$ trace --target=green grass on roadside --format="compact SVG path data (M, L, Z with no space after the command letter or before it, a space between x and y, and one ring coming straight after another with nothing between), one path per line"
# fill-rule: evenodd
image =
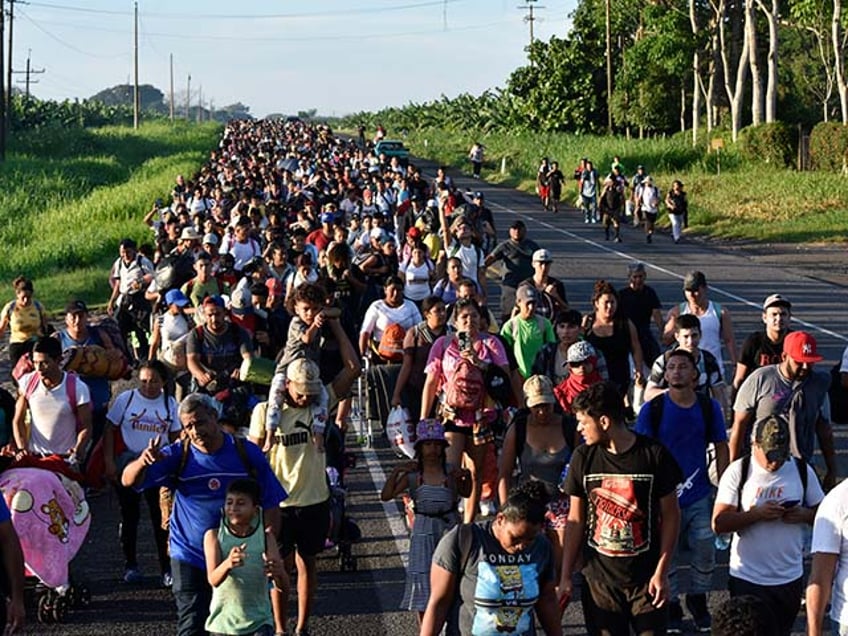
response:
M8 285L15 276L22 274L35 280L37 297L51 310L60 309L69 296L79 296L94 304L105 302L108 296L107 269L116 256L118 242L124 235L149 242L152 236L141 220L157 197L166 198L177 173L193 174L218 139L220 126L212 124L196 126L153 123L142 126L138 131L124 127L108 127L97 129L55 129L35 132L15 140L0 171L0 244L4 245L4 258L0 260L0 281L7 282L1 298L13 297Z
M667 192L672 180L679 179L685 183L690 202L690 232L716 239L750 240L764 242L840 242L848 239L848 181L839 175L819 172L798 172L743 161L727 138L720 160L721 175L717 175L717 154L707 154L703 147L694 148L685 136L679 135L669 138L643 140L558 134L538 135L518 133L483 136L478 139L486 146L487 160L483 175L488 181L509 185L528 192L534 192L536 171L542 156L557 160L568 181L563 196L565 202L574 202L576 187L570 177L580 157L590 157L601 176L609 172L613 156L620 155L628 175L632 175L638 164L644 164L663 192ZM476 137L451 134L435 129L411 131L405 141L416 155L468 170L467 152ZM500 173L502 159L507 167L504 174ZM668 223L663 213L659 224Z

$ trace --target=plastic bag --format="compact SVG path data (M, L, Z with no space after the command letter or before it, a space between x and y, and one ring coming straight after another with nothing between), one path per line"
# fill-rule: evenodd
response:
M387 437L393 448L398 456L405 456L411 459L415 456L414 446L416 438L416 424L413 420L408 409L400 406L395 406L390 412L387 418L386 425L386 431Z

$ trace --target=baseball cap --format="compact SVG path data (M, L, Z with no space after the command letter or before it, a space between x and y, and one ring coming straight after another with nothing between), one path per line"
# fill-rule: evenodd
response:
M587 360L595 355L595 350L589 342L583 341L578 341L569 346L567 353L567 363L578 363Z
M791 309L791 302L787 299L779 294L770 294L765 300L762 307L764 311L773 306L783 306L787 308L787 309Z
M407 236L416 240L420 238L421 236L421 230L417 227L413 226L408 230L407 235Z
M795 331L785 335L783 347L783 351L788 357L797 362L802 363L813 363L823 361L823 356L817 354L817 344L815 338L807 332L801 331Z
M547 249L542 248L535 251L532 256L532 262L545 263L552 263L553 261L552 257L550 253Z
M416 437L415 446L426 441L439 441L447 445L443 423L436 419L425 419L418 422L416 429Z
M315 363L305 358L300 358L293 361L288 365L286 373L286 378L296 392L305 395L320 395L322 388L320 377L320 369Z
M523 220L517 219L510 225L510 229L526 229L526 225Z
M645 274L646 272L644 263L640 262L636 262L628 264L628 274Z
M526 407L530 408L542 404L553 404L557 401L554 396L552 382L547 376L539 375L533 375L524 382L523 389Z
M538 298L537 293L535 288L529 285L521 285L516 292L516 302L537 302Z
M483 199L484 197L484 193L480 191L476 191L473 196L473 198L478 199Z
M219 241L218 236L214 233L209 233L204 235L202 240L202 244L207 245L218 245Z
M78 299L75 299L68 302L65 309L66 313L72 314L77 313L87 313L88 311L87 305L83 301Z
M694 291L707 286L707 282L705 276L701 271L694 270L687 273L683 282L683 289L689 291Z
M177 289L172 289L165 294L165 301L167 305L175 304L179 307L184 307L189 304L189 300L181 290Z
M225 308L226 306L224 299L219 295L210 295L205 297L202 303L203 306L214 306L216 307Z
M331 224L334 222L335 218L334 214L330 212L326 212L321 215L320 220L321 224Z
M788 424L784 418L776 415L771 415L762 419L755 424L753 438L755 443L760 446L769 462L778 462L785 461L790 455L790 437Z

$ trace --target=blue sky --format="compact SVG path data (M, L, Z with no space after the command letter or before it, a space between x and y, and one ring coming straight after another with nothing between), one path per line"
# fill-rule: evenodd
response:
M184 104L189 72L193 104L202 90L204 105L224 106L241 100L258 117L275 111L290 114L316 107L321 114L342 114L469 93L476 94L504 83L513 69L524 64L529 33L521 8L525 0L268 0L139 0L139 82L152 84L169 94L169 54L173 54L176 104ZM34 0L15 6L13 57L15 70L24 70L30 49L33 68L46 70L30 88L34 96L47 99L86 98L106 87L133 81L133 3L128 0ZM564 37L577 0L539 0L534 29L537 38ZM15 74L15 82L23 81L24 74Z

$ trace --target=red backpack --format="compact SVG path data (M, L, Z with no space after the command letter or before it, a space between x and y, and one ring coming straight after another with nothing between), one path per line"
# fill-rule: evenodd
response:
M483 371L465 358L460 357L451 381L447 382L445 390L445 397L447 406L456 409L471 409L475 410L481 408L486 394ZM455 340L450 346L454 346Z

